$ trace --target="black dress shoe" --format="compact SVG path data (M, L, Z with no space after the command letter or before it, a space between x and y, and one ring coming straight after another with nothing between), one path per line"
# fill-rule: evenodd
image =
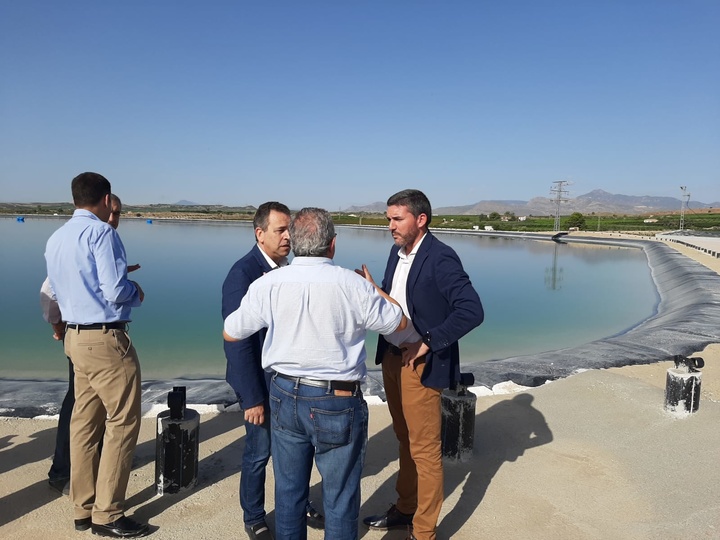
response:
M77 519L74 520L74 526L75 530L80 532L85 531L91 528L92 523L91 518L87 518Z
M325 526L325 517L321 514L308 502L306 507L307 525L312 528L320 530L323 530Z
M390 529L411 527L414 514L405 514L399 511L395 505L392 505L386 513L379 515L371 516L363 519L363 523L371 529L378 530L386 530Z
M146 536L149 532L149 526L146 524L141 524L125 516L123 516L112 522L102 525L91 523L92 533L99 536L115 538L134 538Z
M265 521L261 522L251 526L245 526L245 529L250 539L251 540L274 540L273 536L268 527Z

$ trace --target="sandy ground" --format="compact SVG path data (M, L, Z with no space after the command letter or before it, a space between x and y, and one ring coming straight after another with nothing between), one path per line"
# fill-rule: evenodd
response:
M475 539L483 538L575 540L720 539L720 345L712 345L696 355L705 359L699 412L682 418L663 410L667 363L589 371L518 393L478 397L475 424L475 444L471 459L464 463L445 462L445 501L438 528L438 538ZM151 524L154 539L198 539L245 538L238 499L239 469L244 433L239 412L202 415L199 483L193 490L173 495L154 495L155 419L144 418L128 492L128 514ZM56 426L55 420L0 418L0 539L75 539L91 533L76 533L73 528L70 501L49 489L47 479ZM386 405L370 406L370 435L364 474L361 516L384 511L395 499L394 484L397 472L396 445ZM720 260L683 246L673 247L720 273ZM398 540L407 536L401 531L383 532L366 530L360 525L360 538ZM273 475L270 467L267 486L268 521L273 528ZM320 478L315 472L311 484L311 498L321 507ZM322 532L310 529L309 539L323 538Z

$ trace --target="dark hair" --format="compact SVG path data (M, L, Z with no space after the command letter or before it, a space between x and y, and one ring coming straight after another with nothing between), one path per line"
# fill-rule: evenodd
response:
M334 224L329 213L324 209L308 207L300 210L293 219L290 225L290 242L295 256L325 256L335 236Z
M111 204L115 204L120 208L122 208L122 202L120 198L115 194L113 194L115 193L111 194Z
M430 201L424 193L418 190L412 189L405 189L391 196L387 201L387 206L405 206L412 215L417 218L421 214L425 214L427 218L427 225L431 223L432 211Z
M276 211L284 214L290 217L291 213L287 206L279 202L273 201L262 203L258 208L253 219L253 228L255 229L259 228L264 231L267 231L269 219L270 211Z
M86 208L94 206L101 202L103 198L111 193L111 184L107 179L98 173L88 172L84 172L77 176L72 180L71 187L74 205L79 208Z

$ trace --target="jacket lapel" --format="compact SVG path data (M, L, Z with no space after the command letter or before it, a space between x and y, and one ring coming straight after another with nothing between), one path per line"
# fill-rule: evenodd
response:
M434 240L434 238L429 231L428 231L417 252L414 259L408 275L406 290L406 295L409 314L412 320L413 316L413 298L412 293L415 288L415 285L420 275L422 269L430 253L431 248L431 244Z
M261 252L257 242L253 248L253 255L260 268L262 273L266 273L272 270L272 269L265 258Z
M389 294L391 292L393 279L396 268L399 260L398 253L399 248L393 246L390 254L383 281L383 291Z

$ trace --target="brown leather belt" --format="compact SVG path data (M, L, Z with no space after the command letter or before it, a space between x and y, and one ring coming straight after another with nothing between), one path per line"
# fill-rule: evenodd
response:
M326 388L331 391L338 390L354 392L360 390L361 382L359 381L333 381L313 379L291 376L276 371L276 375L281 378L292 381L306 386Z

